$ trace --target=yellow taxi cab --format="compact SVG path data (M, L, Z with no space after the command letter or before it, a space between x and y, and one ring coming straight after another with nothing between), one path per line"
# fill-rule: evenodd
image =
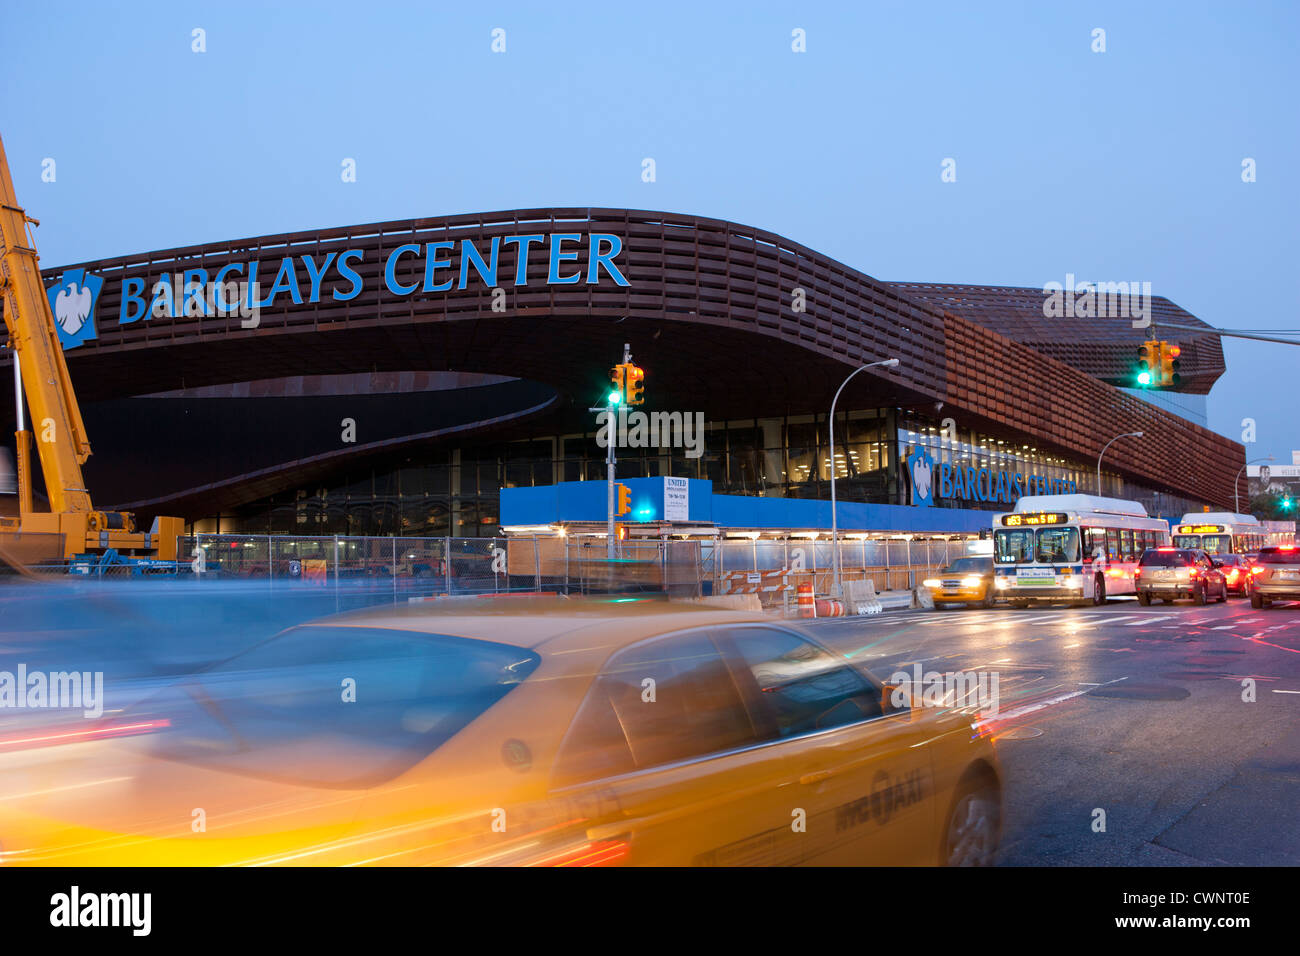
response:
M922 586L927 589L936 609L943 609L953 604L976 605L986 608L992 608L996 601L993 561L991 557L967 556L955 560L939 571L937 576L925 579Z
M973 710L916 705L795 625L763 616L642 598L439 601L338 615L289 629L97 726L94 740L0 752L0 863L35 865L561 865L988 864L996 851L1001 825L1001 774L990 737L978 731Z

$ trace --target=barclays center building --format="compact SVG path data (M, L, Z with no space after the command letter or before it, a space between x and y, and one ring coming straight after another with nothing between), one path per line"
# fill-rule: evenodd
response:
M658 529L699 525L777 534L826 528L832 474L846 529L905 532L969 531L1025 494L1079 491L1140 500L1153 515L1230 509L1244 447L1205 427L1205 397L1225 366L1220 340L1207 325L1163 297L1145 302L1147 326L1102 308L1051 309L1043 289L886 281L763 229L687 215L610 208L543 208L417 219L236 239L44 269L94 454L84 468L98 505L185 518L188 531L255 534L487 536L592 523L604 513L606 465L598 411L608 403L610 369L628 353L644 374L644 404L623 411L616 471L645 501L628 520ZM1182 381L1176 393L1132 389L1136 350L1162 322L1199 329L1159 332L1182 347ZM690 506L679 510L657 492L667 481L690 490ZM829 410L847 376L862 366L892 359L854 375L838 395L831 448Z

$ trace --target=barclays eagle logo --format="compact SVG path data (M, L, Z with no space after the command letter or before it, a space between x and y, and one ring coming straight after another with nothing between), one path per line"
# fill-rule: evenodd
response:
M84 342L97 338L94 316L94 311L104 279L79 269L64 271L58 283L46 290L55 319L61 344L65 350L78 346Z
M917 445L907 457L907 464L911 482L911 490L912 506L932 506L934 502L932 482L933 478L934 461L931 455L922 447Z

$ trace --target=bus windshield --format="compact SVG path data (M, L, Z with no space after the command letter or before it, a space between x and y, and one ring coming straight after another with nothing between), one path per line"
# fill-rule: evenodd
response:
M1198 549L1214 555L1232 553L1250 549L1240 546L1245 544L1244 538L1239 536L1239 547L1234 549L1232 536L1228 534L1175 534L1172 539L1175 547L1186 549Z
M1230 535L1203 535L1199 546L1195 546L1211 554L1224 554L1232 552L1232 540Z
M997 530L994 535L995 549L995 562L1005 564L1020 564L1037 562L1047 564L1079 561L1079 530L1073 527L1054 527L1038 529Z
M1037 562L1044 563L1074 562L1079 560L1079 535L1077 527L1057 527L1038 529L1037 549Z
M996 563L1013 564L1033 562L1034 531L1030 529L1018 529L1016 530L997 530L994 535L995 543L995 559Z

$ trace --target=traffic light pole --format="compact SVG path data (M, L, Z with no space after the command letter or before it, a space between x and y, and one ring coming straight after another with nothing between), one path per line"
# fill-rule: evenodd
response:
M609 424L610 429L606 460L607 470L607 559L614 560L617 556L617 544L615 524L616 512L616 458L615 449L618 433L618 421L617 416L622 397L620 384L619 401L614 401L612 395L604 408L593 408L588 410L595 412L607 411L610 415ZM626 366L631 363L630 343L625 343L622 364Z
M617 434L617 411L610 409L611 420L610 439L607 445L607 558L612 561L616 556L615 517L615 472L616 468L615 447L615 441Z

